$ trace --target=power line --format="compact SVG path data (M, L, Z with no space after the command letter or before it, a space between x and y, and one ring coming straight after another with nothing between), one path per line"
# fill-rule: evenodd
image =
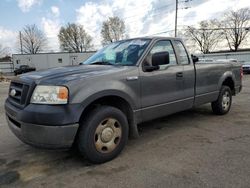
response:
M231 27L227 27L213 28L198 28L200 29L194 28L194 30L234 30L243 29L247 31L250 31L250 26L246 27L242 27L238 28ZM182 30L186 30L188 29L184 29ZM186 25L181 25L184 26Z
M164 11L166 7L169 7L175 3L171 3L171 4L166 5L159 8L152 9L152 11L155 11L164 9ZM141 14L134 14L133 16L123 17L123 20L130 19L128 18L133 18L141 16ZM152 15L151 13L150 15ZM153 15L154 15L154 14L153 13Z

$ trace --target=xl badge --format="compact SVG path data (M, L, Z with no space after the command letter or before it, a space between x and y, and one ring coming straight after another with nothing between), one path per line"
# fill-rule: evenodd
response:
M10 95L14 97L16 95L16 91L17 90L13 89L10 91Z

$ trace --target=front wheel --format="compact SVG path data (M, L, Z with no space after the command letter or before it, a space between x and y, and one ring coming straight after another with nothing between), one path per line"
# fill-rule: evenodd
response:
M220 91L220 92L219 96L217 100L211 103L212 109L215 114L219 115L223 115L229 112L230 108L231 108L232 98L232 94L231 89L227 86L225 86L223 85Z
M80 154L87 158L90 162L97 163L102 163L111 160L117 156L122 150L126 144L128 137L128 124L127 119L123 112L116 108L109 106L102 106L98 107L88 114L86 119L82 121L78 136L78 147Z

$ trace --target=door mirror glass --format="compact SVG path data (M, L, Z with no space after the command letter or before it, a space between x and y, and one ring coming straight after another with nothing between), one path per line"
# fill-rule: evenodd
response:
M158 53L154 53L152 56L152 66L157 66L169 64L170 60L169 59L169 53L167 52L156 52Z

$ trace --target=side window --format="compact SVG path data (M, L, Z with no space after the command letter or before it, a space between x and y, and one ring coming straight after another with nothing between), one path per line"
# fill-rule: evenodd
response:
M151 58L154 53L163 52L167 52L169 53L170 63L168 64L172 65L176 65L177 63L175 53L172 45L170 41L160 41L156 42L156 43L151 50L149 54L149 55ZM164 70L169 65L167 64L165 65L160 65L160 69L158 70Z
M178 40L174 41L175 43L176 48L177 52L175 53L179 54L180 59L179 60L179 64L184 65L189 64L189 60L188 55L186 51L182 42L180 41L176 41Z

